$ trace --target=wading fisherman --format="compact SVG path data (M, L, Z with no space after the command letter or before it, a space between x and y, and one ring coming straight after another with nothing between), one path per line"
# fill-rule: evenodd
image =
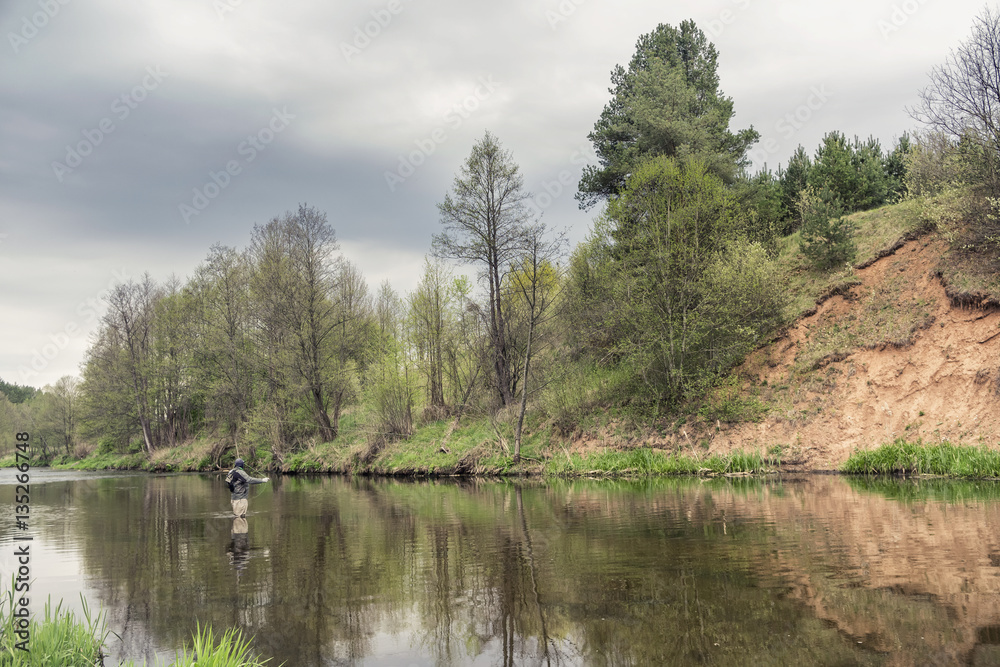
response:
M234 468L227 474L226 481L231 491L231 499L233 512L236 517L245 517L248 509L248 492L250 484L257 484L269 482L269 477L259 478L255 478L250 476L243 470L244 462L241 458L237 458L234 464Z

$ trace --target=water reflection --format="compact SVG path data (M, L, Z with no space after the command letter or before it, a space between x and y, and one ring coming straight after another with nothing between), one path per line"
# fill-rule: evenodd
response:
M249 528L247 520L241 517L234 518L231 533L231 540L227 552L229 556L230 563L238 572L244 569L250 557L250 551L248 534Z
M1000 543L994 531L1000 517L1000 494L995 484L880 482L829 477L776 480L678 480L523 483L470 481L421 483L341 478L283 478L252 498L252 515L234 519L225 504L229 494L217 477L199 475L68 477L33 486L32 509L39 541L84 577L79 589L109 610L112 629L123 637L115 652L140 660L167 657L187 640L196 623L245 629L261 652L289 665L368 664L504 665L793 664L993 664L1000 656ZM59 567L47 565L36 578L55 577ZM0 541L10 544L10 527L0 525Z

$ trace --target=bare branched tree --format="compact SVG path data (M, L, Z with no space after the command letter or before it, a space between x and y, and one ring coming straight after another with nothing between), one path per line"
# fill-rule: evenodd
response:
M108 309L102 320L102 327L112 344L110 349L119 353L106 359L107 364L118 369L123 382L128 385L140 425L146 454L151 457L156 446L152 429L153 412L152 399L150 395L153 317L156 303L162 296L162 291L147 273L139 283L132 281L116 285L106 298Z
M530 195L523 187L523 178L509 151L503 149L495 137L487 131L482 140L477 143L454 181L453 191L438 205L444 232L433 237L433 251L436 256L479 265L481 277L487 282L489 302L487 319L496 387L501 406L513 404L516 371L513 367L506 316L501 296L501 284L513 261L524 251L527 227L533 215L527 205Z
M945 63L934 67L930 73L930 84L920 92L920 104L908 110L912 117L952 136L956 141L969 142L980 160L983 182L994 190L1000 189L1000 93L1000 15L987 7L975 20L970 38L951 53Z

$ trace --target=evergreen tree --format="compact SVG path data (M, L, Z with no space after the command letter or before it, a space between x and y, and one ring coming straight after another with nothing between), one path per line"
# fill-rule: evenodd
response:
M828 187L818 191L808 187L801 195L799 205L802 218L801 247L804 254L818 269L825 270L853 261L856 251L856 245L853 238L854 225L843 216L843 207L839 199Z
M619 64L611 73L612 97L588 137L593 143L601 165L585 167L577 196L582 208L590 208L599 201L614 198L624 189L626 179L641 162L656 156L680 157L696 156L717 176L732 183L741 169L748 165L746 151L760 136L752 127L734 134L728 128L734 113L732 99L721 94L717 69L718 52L692 20L686 20L677 28L662 23L653 31L640 37L627 70Z

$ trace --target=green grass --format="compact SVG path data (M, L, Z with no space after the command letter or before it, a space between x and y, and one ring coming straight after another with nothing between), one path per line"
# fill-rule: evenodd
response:
M692 456L669 453L647 447L624 450L608 450L584 456L577 454L553 457L546 466L546 474L563 476L586 475L620 475L653 476L684 475L757 474L771 472L779 461L758 453L739 450L725 456L714 455L703 459Z
M92 667L104 663L104 644L109 634L103 613L93 615L82 594L83 618L77 618L73 612L62 609L62 601L53 606L50 598L45 604L43 620L39 621L33 617L28 620L28 652L18 649L17 644L25 640L17 636L14 624L15 596L12 577L10 589L0 596L0 666L37 667ZM190 650L186 646L175 657L172 667L264 667L271 659L260 659L251 652L250 641L243 636L240 630L233 628L216 637L210 626L199 626L193 635ZM131 660L125 667L136 667Z
M117 469L121 470L132 469L143 469L148 460L144 454L118 454L106 453L92 455L82 459L59 463L53 462L52 467L56 468L82 470L94 470Z
M952 199L939 197L912 199L868 211L855 213L847 217L856 225L855 241L857 246L856 263L861 265L885 253L906 237L911 237L920 230L936 226L942 220L949 218L955 205ZM785 314L787 321L792 322L813 308L817 300L824 294L838 291L858 284L853 268L841 267L828 271L820 271L813 268L800 250L800 232L778 239L779 263L791 298Z
M53 609L51 598L45 603L44 620L40 622L31 617L28 626L28 653L19 649L15 646L24 639L16 636L14 626L15 596L13 584L7 594L0 597L0 665L17 665L21 667L91 667L101 660L103 643L108 634L102 613L93 617L82 595L83 619L77 619L73 613L63 609L61 600Z
M264 667L271 659L261 659L251 653L249 641L245 640L240 630L232 628L216 639L210 626L203 627L199 625L194 635L190 655L186 646L173 664L174 667Z
M891 443L885 444L873 450L856 450L841 467L842 472L850 474L913 475L934 475L968 479L987 479L1000 478L1000 451L991 450L983 446L979 447L955 445L946 442L935 445L925 445L920 441L913 443L900 438Z
M795 367L799 373L807 373L821 367L827 360L844 358L856 348L874 349L886 345L904 347L912 343L916 332L928 326L933 320L930 302L912 295L910 282L913 277L906 273L895 272L876 288L863 295L858 304L847 313L810 331L801 352L796 356Z

